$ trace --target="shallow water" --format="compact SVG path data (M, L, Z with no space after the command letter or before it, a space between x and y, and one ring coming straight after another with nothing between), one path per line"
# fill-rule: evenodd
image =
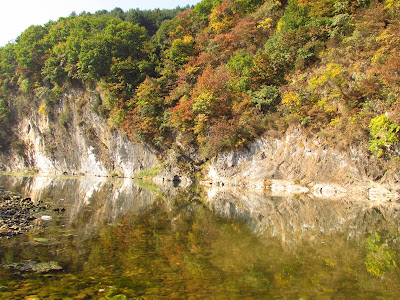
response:
M399 211L397 203L374 204L362 201L315 199L304 196L292 196L278 197L265 194L251 194L240 191L213 191L203 192L198 188L183 190L173 188L162 192L150 184L126 179L107 180L99 178L72 179L61 178L0 176L0 185L46 204L48 209L39 213L35 225L29 232L8 240L0 240L0 299L7 299L397 299L400 294L399 247ZM63 267L59 271L54 266Z

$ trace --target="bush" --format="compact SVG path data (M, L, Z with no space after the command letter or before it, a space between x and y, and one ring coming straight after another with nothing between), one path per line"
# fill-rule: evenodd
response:
M66 111L61 112L59 116L59 120L58 120L60 125L66 128L68 127L68 124L70 120L71 116L71 111L68 109L64 110Z
M264 113L265 113L274 109L281 101L281 97L280 90L275 86L267 86L263 85L260 89L255 92L250 92L249 94L252 102L258 109Z
M379 157L386 152L391 151L394 144L399 143L399 136L400 126L384 114L383 114L372 119L369 126L372 139L369 140L370 145L369 150L374 153Z

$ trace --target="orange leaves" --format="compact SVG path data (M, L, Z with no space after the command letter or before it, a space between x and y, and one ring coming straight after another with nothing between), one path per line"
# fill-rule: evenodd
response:
M175 107L171 108L170 110L172 114L171 120L171 124L175 127L181 129L182 131L186 131L186 130L191 128L192 124L192 122L194 119L194 114L192 109L193 103L193 99L189 99L187 96L183 96Z
M199 91L203 89L219 91L217 92L222 93L224 92L220 90L225 88L227 83L229 79L229 75L228 74L225 66L221 66L220 68L214 69L210 67L206 67L204 71L201 76L199 76L197 83L197 87L194 92Z

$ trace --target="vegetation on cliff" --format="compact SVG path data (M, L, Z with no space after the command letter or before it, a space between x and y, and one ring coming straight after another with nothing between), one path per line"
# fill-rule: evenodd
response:
M125 12L119 9L71 16L42 26L31 26L13 42L0 49L0 126L6 129L9 122L11 107L22 113L26 104L11 95L29 95L43 113L51 113L63 90L72 87L83 87L97 90L100 96L95 111L109 120L111 124L124 130L133 139L141 139L161 149L172 147L177 142L185 149L199 149L203 158L207 158L221 151L234 149L245 145L268 129L282 130L291 125L303 126L338 145L345 146L355 143L364 143L375 156L385 159L397 156L400 125L400 108L398 100L400 93L400 56L398 44L400 36L400 2L396 0L319 0L315 1L299 0L280 1L268 0L204 0L192 8L169 10L142 11L132 10ZM1 134L2 144L6 144L7 135Z

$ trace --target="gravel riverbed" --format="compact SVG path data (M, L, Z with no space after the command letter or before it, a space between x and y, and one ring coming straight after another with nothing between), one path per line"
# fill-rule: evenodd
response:
M33 222L35 219L34 214L40 211L45 208L39 204L34 203L31 198L22 196L5 190L5 189L0 187L0 238L10 238L17 235L27 231L29 228L33 226Z

